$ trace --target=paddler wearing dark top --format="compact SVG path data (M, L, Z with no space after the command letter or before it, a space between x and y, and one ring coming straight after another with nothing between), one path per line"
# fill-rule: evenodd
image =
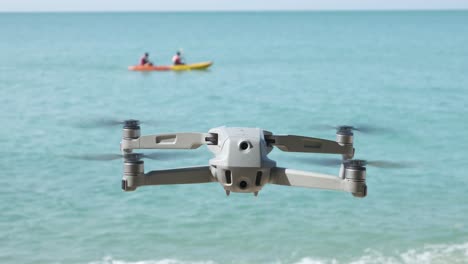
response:
M173 56L172 60L174 65L183 65L186 63L183 63L181 56L181 54L179 50L178 52L177 50L176 55Z
M140 65L147 65L152 66L153 64L149 59L149 53L145 52L147 53L144 53L143 57L141 57L140 61Z

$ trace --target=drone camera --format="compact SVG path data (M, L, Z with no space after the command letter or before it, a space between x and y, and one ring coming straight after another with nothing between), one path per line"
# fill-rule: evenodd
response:
M239 144L239 149L243 151L248 150L250 148L251 144L247 141L241 141Z
M243 190L247 188L248 187L248 183L244 180L243 180L239 182L239 188L243 189Z

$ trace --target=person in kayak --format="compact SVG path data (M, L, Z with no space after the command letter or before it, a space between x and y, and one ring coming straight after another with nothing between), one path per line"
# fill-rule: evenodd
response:
M153 64L149 59L149 53L147 52L145 53L144 53L143 57L141 57L140 61L140 65L145 66L145 65L150 66L154 65Z
M183 65L185 64L182 60L181 54L179 50L178 52L177 50L176 55L173 56L172 60L174 65Z

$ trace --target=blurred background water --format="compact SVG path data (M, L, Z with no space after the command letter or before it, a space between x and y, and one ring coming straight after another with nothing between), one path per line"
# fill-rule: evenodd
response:
M0 120L4 128L0 132L2 189L0 193L0 263L468 263L468 204L466 168L468 95L468 12L251 12L247 13L102 13L0 14ZM142 134L190 131L205 132L216 126L259 127L276 133L304 135L334 139L334 131L318 130L316 124L369 124L388 128L387 133L375 135L355 134L356 158L418 162L419 167L397 170L368 168L368 197L359 200L346 193L267 185L258 196L237 194L227 197L219 184L143 187L132 193L121 192L122 161L98 162L65 159L64 155L118 153L121 129L78 129L77 125L102 117L157 120L157 124L142 126ZM208 71L142 73L126 71L128 65L136 64L142 53L148 51L156 64L168 64L178 48L183 48L187 62L214 60L214 65ZM270 155L280 166L336 174L339 168L325 168L304 160L314 155L283 153L276 149ZM144 162L147 170L206 164L211 154L203 147L180 159Z

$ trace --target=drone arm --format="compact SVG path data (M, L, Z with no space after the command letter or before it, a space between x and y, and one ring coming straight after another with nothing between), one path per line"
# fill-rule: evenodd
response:
M205 133L173 133L171 134L162 134L142 136L138 138L134 139L123 139L121 145L121 150L144 149L195 149L205 144L217 144L217 138L215 134Z
M302 171L276 167L271 169L271 174L270 183L280 185L293 186L324 189L332 190L345 191L345 181L342 179L336 176L329 175L311 172Z
M353 146L350 144L346 145L342 145L334 141L324 139L301 136L289 135L265 135L265 140L269 143L279 148L280 150L288 152L301 152L318 153L341 154L349 154L354 152Z
M142 176L139 182L138 186L151 185L158 185L181 184L186 184L207 183L215 181L212 175L208 166L202 166L200 167L190 167L188 168L174 169L153 171L149 172Z

